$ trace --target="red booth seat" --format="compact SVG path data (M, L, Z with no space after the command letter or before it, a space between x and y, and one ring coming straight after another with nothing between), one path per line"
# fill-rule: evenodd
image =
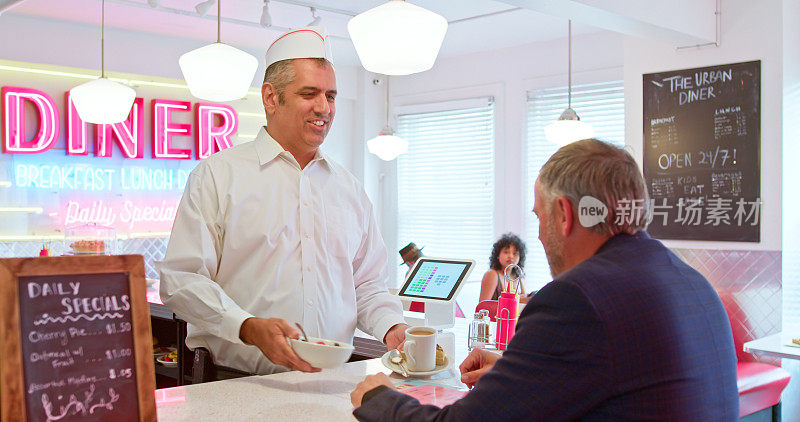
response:
M780 401L782 392L789 382L791 376L786 370L773 365L757 362L755 356L744 351L743 343L750 339L749 335L752 331L747 323L746 315L732 296L723 292L720 296L727 313L731 326L733 339L737 357L737 384L739 396L740 418L758 412L771 413L772 420L780 421ZM736 317L741 315L745 317Z
M495 321L497 312L498 300L485 300L478 303L475 310L476 313L481 310L487 310L489 314L491 321Z
M737 363L737 385L739 394L740 418L764 409L777 405L780 401L782 392L790 380L790 374L782 368L767 364L755 362L741 362Z

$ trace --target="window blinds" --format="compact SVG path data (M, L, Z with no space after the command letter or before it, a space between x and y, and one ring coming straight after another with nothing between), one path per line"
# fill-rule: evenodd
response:
M488 98L483 106L441 111L398 115L398 134L409 142L408 153L398 157L398 250L409 242L414 242L420 247L425 246L425 256L468 258L475 259L477 264L471 278L480 277L488 268L488 260L493 238L494 180L494 102ZM402 280L405 273L405 266L398 274L398 282Z
M526 190L527 206L525 226L525 239L528 250L525 267L526 275L526 285L528 289L537 290L552 279L544 251L538 237L538 220L531 211L534 201L534 193L533 186L541 167L557 149L556 145L546 140L544 134L544 127L556 120L568 105L568 91L567 87L534 90L528 93L527 108L527 165ZM594 137L624 147L624 134L625 130L623 80L572 86L572 107L583 121L592 125L596 131Z

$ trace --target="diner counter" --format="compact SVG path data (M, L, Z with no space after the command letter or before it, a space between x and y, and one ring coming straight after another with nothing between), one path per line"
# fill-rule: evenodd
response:
M382 372L388 374L392 372L377 359L348 363L336 369L325 369L318 373L304 373L295 371L269 375L249 377L162 389L156 391L157 414L159 422L220 420L229 421L271 420L292 420L296 421L315 420L337 421L354 420L352 414L353 408L349 396L357 384L367 375ZM424 379L455 387L466 387L459 381L458 360L448 370ZM401 376L391 373L392 381L403 380Z
M324 369L318 373L305 373L294 371L269 375L248 377L159 389L155 391L158 420L162 422L177 421L203 421L298 420L324 420L329 421L354 420L349 396L357 384L367 375L383 372L390 376L394 382L405 379L384 366L378 358L347 363L336 369ZM455 327L439 332L437 340L451 359L448 369L436 375L420 378L439 384L463 388L458 367L468 354L467 341L470 319L456 318ZM152 314L171 318L171 312L160 302L157 283L148 287L148 298ZM372 337L357 330L354 343Z
M439 342L447 353L460 363L468 355L467 344L468 329L471 319L455 318L455 326L440 334ZM176 317L167 306L162 303L159 292L159 280L148 279L146 294L151 316L164 320L174 321L176 325L178 343L182 343L186 335L185 323ZM354 355L362 359L378 357L386 351L385 345L374 337L356 329L354 341L355 350ZM179 362L184 360L184 353L189 350L179 346L178 351ZM181 372L178 376L179 385L183 385L183 375ZM420 313L410 312L409 316L422 317Z

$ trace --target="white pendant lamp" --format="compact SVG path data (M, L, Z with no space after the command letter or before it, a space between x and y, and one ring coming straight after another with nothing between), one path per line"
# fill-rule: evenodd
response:
M97 124L109 124L121 122L127 119L136 95L135 90L129 87L107 79L104 73L104 0L101 6L101 74L100 78L75 87L70 90L70 97L81 119L86 122Z
M371 72L389 75L406 75L421 72L429 69L433 66L445 35L448 23L444 17L425 9L402 0L391 0L386 3L357 15L348 22L348 31L353 42L360 60L365 69Z
M179 58L179 63L182 73L192 95L198 98L210 101L221 102L244 98L250 87L258 65L258 60L253 56L241 50L220 42L221 0L218 0L217 27L217 42L191 51L184 54Z
M547 125L544 129L546 139L561 146L583 139L590 138L594 135L594 130L592 126L586 123L581 121L577 114L571 107L571 19L569 25L568 48L568 107L561 115L557 121Z
M386 122L385 126L381 131L378 136L367 141L367 145L369 152L376 155L381 159L385 161L390 161L395 159L401 154L406 153L408 149L408 142L402 138L394 135L394 131L389 123L389 77L387 74L386 86L387 84L386 95Z

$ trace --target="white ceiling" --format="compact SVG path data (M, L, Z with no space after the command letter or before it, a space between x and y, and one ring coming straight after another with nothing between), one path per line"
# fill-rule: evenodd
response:
M450 22L440 55L444 57L515 46L565 37L567 32L567 21L563 18L551 16L492 0L410 0L415 4L440 14ZM346 29L346 24L350 17L381 4L387 0L270 0L273 28L264 28L258 25L264 0L226 0L221 3L223 21L221 33L222 41L240 48L262 53L270 43L286 30L307 25L312 19L309 6L319 7L318 12L333 41L334 62L339 65L352 66L360 65ZM163 0L158 8L149 7L146 0L105 0L105 27L177 38L196 40L199 44L216 41L216 25L217 5L213 6L206 17L199 16L193 7L202 0ZM22 0L0 0L0 5L15 3L5 13L40 19L61 21L99 27L101 0ZM579 35L599 31L596 27L573 23L573 35Z

